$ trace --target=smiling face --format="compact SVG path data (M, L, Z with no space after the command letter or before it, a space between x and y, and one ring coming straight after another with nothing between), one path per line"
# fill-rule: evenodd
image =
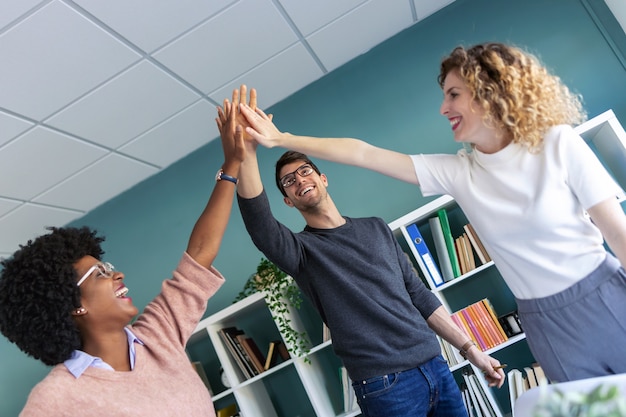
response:
M505 147L510 141L507 135L485 124L485 110L472 98L472 91L467 87L457 71L450 71L445 78L443 89L444 98L439 112L449 120L456 142L473 144L478 150L487 153L493 153Z
M459 75L457 71L452 71L446 76L443 88L444 98L440 109L440 113L449 119L454 135L455 141L460 142L474 143L480 135L485 133L486 127L483 121L484 112L473 100L471 91L465 84Z
M306 163L305 161L299 160L287 164L282 167L280 171L280 179L289 174L293 174L293 183L286 188L282 187L286 195L283 199L287 205L294 207L301 211L308 211L318 206L320 202L326 198L327 194L326 188L328 184L325 174L318 174L315 170L307 171L307 175L301 175L299 172Z
M97 320L100 324L108 321L122 327L128 324L134 316L138 314L138 309L134 306L130 297L127 297L128 289L123 282L124 274L118 271L113 271L109 277L103 276L98 269L94 269L80 285L81 299L81 306L86 310L89 321ZM91 256L84 256L73 265L79 277L81 277L101 261Z

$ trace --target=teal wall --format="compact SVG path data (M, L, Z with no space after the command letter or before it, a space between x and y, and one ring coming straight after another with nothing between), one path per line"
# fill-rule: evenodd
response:
M377 145L408 153L454 152L459 148L453 141L448 122L437 113L443 96L436 82L439 60L458 44L468 45L485 41L503 41L525 46L534 52L572 88L584 96L586 109L591 117L611 108L626 126L626 71L625 66L626 36L601 0L528 0L520 1L458 0L449 7L401 33L267 110L275 115L274 121L282 130L310 135L358 137ZM214 185L213 176L222 163L221 145L215 140L159 174L98 208L72 225L91 225L107 236L105 257L126 274L126 282L136 305L142 308L158 291L162 280L169 277L186 245L188 236ZM319 166L329 177L331 194L343 214L351 216L378 216L390 221L426 202L415 187L360 169L320 161ZM230 304L263 255L250 243L236 206L216 264L228 281L209 303L207 314L216 312ZM24 404L29 391L48 372L47 368L20 352L4 338L0 340L0 416L15 416ZM298 230L305 225L296 211L286 207L273 183L273 165L283 150L259 149L261 169L275 213L289 227ZM258 92L263 106L263 91Z

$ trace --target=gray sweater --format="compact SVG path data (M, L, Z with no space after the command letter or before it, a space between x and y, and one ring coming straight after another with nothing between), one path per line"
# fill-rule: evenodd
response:
M255 245L266 257L294 279L319 312L331 332L334 352L340 357L352 380L360 380L413 368L431 359L440 353L440 347L433 331L427 326L426 319L442 304L415 274L388 225L381 218L345 218L346 224L332 229L318 229L307 226L302 232L294 233L273 217L265 191L253 199L238 198L239 207L246 227Z

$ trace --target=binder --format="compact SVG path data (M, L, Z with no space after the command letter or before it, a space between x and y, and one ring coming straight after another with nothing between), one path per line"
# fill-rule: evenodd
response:
M426 244L416 224L413 224L406 227L406 229L419 256L417 259L421 269L432 288L438 287L444 283L442 276L435 262L433 257Z
M431 217L429 222L434 241L435 247L444 281L449 281L455 278L452 267L443 232L440 221L438 217Z
M453 272L455 277L460 277L461 273L459 262L457 255L453 236L452 236L446 209L442 208L443 209L438 210L437 214L440 220L443 232L446 245L449 255L452 266Z

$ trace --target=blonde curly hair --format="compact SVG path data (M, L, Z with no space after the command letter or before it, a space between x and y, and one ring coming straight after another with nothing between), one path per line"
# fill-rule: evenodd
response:
M570 91L560 78L552 74L542 65L537 57L516 47L498 43L485 43L473 46L467 49L461 46L455 48L450 55L442 60L438 82L442 89L446 76L452 71L457 71L471 92L474 100L485 112L484 121L487 125L506 132L512 137L512 141L526 146L533 151L541 147L545 133L553 126L560 124L578 125L587 118L582 106L582 98Z

